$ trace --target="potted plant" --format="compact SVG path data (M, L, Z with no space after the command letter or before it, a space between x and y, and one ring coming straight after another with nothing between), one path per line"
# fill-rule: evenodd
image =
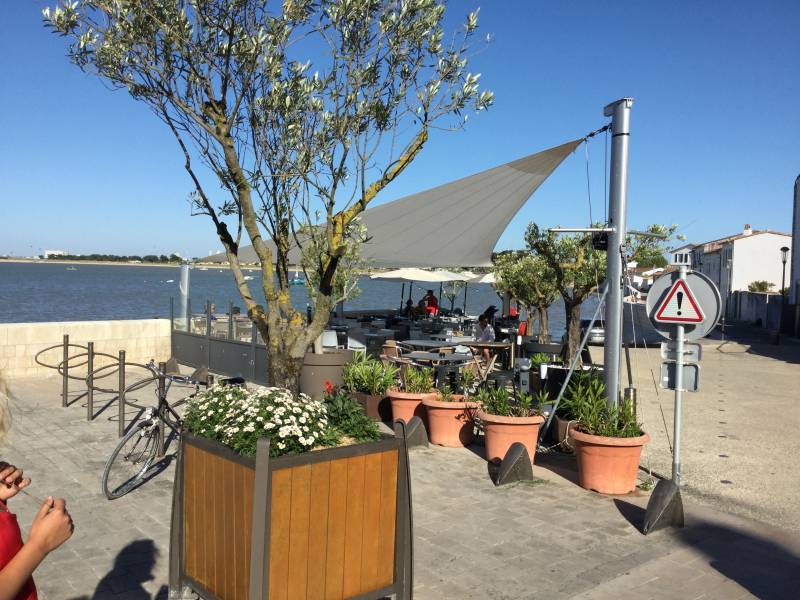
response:
M385 365L380 361L364 353L359 353L343 367L343 387L354 396L361 405L365 414L372 419L387 422L392 421L392 413L391 404L387 396L388 389L393 386L397 377L399 370L391 365Z
M571 435L578 423L580 407L587 403L595 403L605 398L605 386L599 371L595 369L574 372L557 408L555 417L557 441L565 451L573 451L573 446L570 441Z
M533 390L537 391L542 389L547 375L547 369L552 360L550 355L543 353L537 353L530 356L531 367L530 365L531 385Z
M485 441L486 457L489 461L503 459L510 446L516 442L523 443L532 462L534 461L538 438L539 428L544 420L538 402L543 396L535 398L529 393L520 393L516 399L504 388L492 390L482 390L476 398L482 405L477 416L483 428Z
M364 415L357 401L344 389L333 387L320 402L276 387L252 391L236 387L213 386L188 400L176 471L170 550L170 588L177 593L186 585L203 598L249 597L254 598L296 597L375 598L393 594L404 598L410 594L411 566L406 547L411 543L409 486L404 426L397 423L394 436L379 433L376 423Z
M479 404L470 400L467 394L454 394L450 388L446 386L433 398L424 398L422 402L427 411L429 441L434 444L450 447L465 447L474 441L474 414Z
M433 373L432 369L423 367L409 367L401 377L401 388L395 387L389 389L387 393L391 403L393 421L401 420L407 422L414 416L418 416L424 421L426 416L422 401L427 398L435 399L438 393L434 386Z
M605 494L624 494L635 490L642 447L649 441L649 435L643 431L637 421L631 402L627 399L616 406L609 405L605 397L590 398L578 407L578 425L571 433L578 465L579 482L582 487Z

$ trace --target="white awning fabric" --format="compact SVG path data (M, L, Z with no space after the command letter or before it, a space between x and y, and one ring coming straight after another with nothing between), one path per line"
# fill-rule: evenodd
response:
M578 139L446 184L368 209L360 216L371 240L362 247L363 256L373 268L421 267L470 267L491 265L491 256L498 240L510 222L527 200L564 160L584 139ZM245 263L256 262L257 258L252 247L242 247L239 252L240 260ZM205 258L211 262L226 262L226 255L222 253ZM294 248L290 253L290 263L299 260L299 253Z
M363 256L374 267L491 266L491 256L498 239L524 203L561 163L583 140L579 139L443 185L366 210L361 218L372 240L363 246Z
M462 275L444 270L439 270L429 271L417 268L408 267L371 275L371 279L381 280L395 282L425 282L430 283L456 281L464 281L465 279Z

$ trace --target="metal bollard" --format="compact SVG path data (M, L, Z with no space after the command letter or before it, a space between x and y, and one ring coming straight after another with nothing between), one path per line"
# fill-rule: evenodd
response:
M68 398L69 380L68 375L69 343L69 335L65 334L63 337L63 361L62 366L63 370L62 383L62 407L68 407Z
M125 430L125 363L125 351L120 349L118 359L118 433L119 437L123 437Z
M94 342L87 342L87 354L88 352L87 361L87 421L91 421L93 418L93 384Z

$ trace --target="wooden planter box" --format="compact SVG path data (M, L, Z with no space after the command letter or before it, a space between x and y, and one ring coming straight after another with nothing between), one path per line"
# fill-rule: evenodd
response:
M412 541L411 498L404 424L398 423L394 435L375 442L269 459L269 439L259 439L256 459L243 457L218 443L183 433L175 476L170 553L170 587L173 592L187 586L206 600L325 598L382 598L396 593L398 599L412 598Z

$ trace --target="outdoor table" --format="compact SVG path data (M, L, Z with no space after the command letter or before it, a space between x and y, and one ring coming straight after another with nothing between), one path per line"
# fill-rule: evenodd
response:
M434 349L442 347L449 347L453 345L453 343L444 341L415 339L410 339L403 342L405 345L410 346L414 348L427 349Z
M512 342L482 342L472 340L474 341L469 341L459 342L459 345L466 346L472 348L494 350L500 352L504 352L508 351L510 354L509 364L507 365L509 369L513 368L514 362L514 348L515 344Z
M443 363L465 363L472 360L472 355L459 353L450 353L442 355L436 352L415 351L413 352L403 354L403 358L407 358L413 360L422 360Z

